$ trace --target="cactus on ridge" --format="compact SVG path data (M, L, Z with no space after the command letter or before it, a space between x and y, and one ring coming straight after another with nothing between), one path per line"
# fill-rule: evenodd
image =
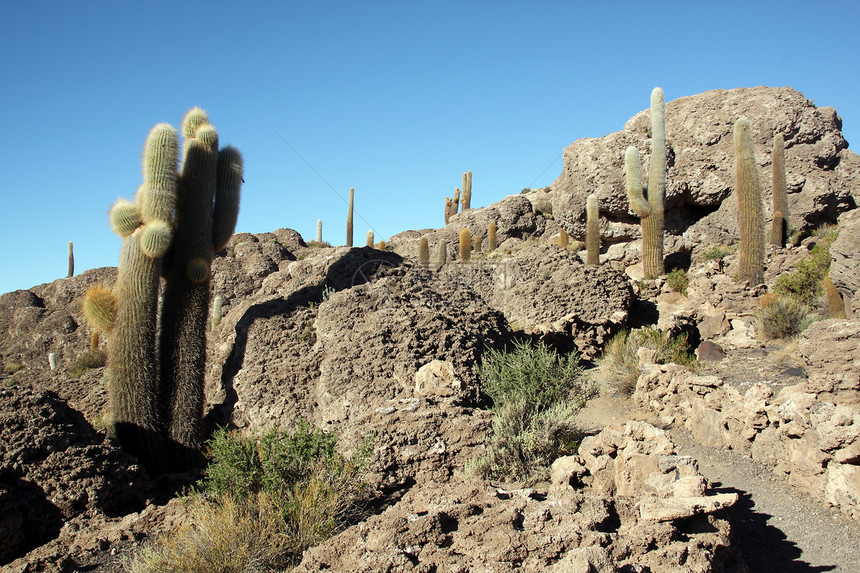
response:
M366 246L371 247L373 247L375 242L374 239L374 234L373 230L369 230L367 231L366 240Z
M586 208L587 219L586 232L586 265L599 265L600 241L599 214L599 208L597 195L591 194L587 197Z
M466 262L470 261L472 245L471 233L468 228L462 228L459 233L459 254L460 262Z
M641 218L642 240L642 262L645 279L656 278L664 273L663 248L663 232L664 207L666 188L666 157L665 106L663 89L656 87L651 93L651 127L652 137L647 194L647 199L643 191L638 150L634 147L628 147L625 154L626 187L629 201L632 209Z
M316 242L318 243L322 243L322 221L320 218L317 222L316 231Z
M74 276L74 259L73 246L73 242L70 241L68 244L68 273L67 278L70 278Z
M354 188L351 187L349 193L348 214L347 218L346 241L346 247L353 247L353 221L354 199Z
M426 236L422 236L419 241L418 254L418 262L419 266L425 267L429 266L429 244L428 240Z
M472 174L470 170L464 173L462 178L463 194L462 202L464 211L471 208L472 182Z
M742 281L748 281L752 284L760 284L764 279L764 260L765 256L762 199L761 187L754 155L751 123L745 118L740 118L734 123L733 134L735 153L735 191L737 195L738 209L739 239L740 244L738 278Z

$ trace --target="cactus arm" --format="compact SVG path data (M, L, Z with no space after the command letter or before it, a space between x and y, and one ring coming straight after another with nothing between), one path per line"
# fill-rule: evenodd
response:
M651 211L651 205L645 197L643 187L641 181L641 165L638 151L635 147L631 146L626 149L625 156L625 164L626 188L629 202L632 209L640 218L644 218L650 215Z
M241 154L237 149L228 146L219 151L217 165L217 184L215 194L213 216L213 246L215 253L226 247L235 230L239 212L239 206L243 176L243 163Z

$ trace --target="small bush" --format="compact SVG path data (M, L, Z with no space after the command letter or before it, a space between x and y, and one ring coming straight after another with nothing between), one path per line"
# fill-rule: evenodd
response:
M583 371L575 355L561 356L544 344L516 343L510 353L488 349L480 370L485 392L492 398L495 415L493 422L493 433L489 440L487 454L467 464L466 473L492 479L535 481L546 477L549 465L559 456L574 453L582 436L573 423L575 415L594 394L594 388L583 378Z
M723 245L717 245L704 250L701 255L701 260L704 262L714 260L718 261L718 271L723 273L724 267L724 258L733 253L734 251L731 247Z
M293 434L273 429L260 437L220 430L208 444L211 461L199 491L188 498L190 520L158 540L135 560L131 567L133 573L234 571L238 572L280 569L298 564L304 550L325 540L361 515L363 501L367 496L367 488L360 478L361 469L369 457L373 441L368 440L351 460L345 459L336 452L337 435L312 429L302 419Z
M769 338L780 339L799 334L810 322L810 309L798 297L771 293L761 298L761 310L758 316L759 325L763 333Z
M326 241L321 241L311 240L306 243L307 247L312 248L330 248L331 244Z
M79 378L86 370L105 366L107 357L106 353L101 350L92 350L82 353L72 365L68 369L67 374L70 378L75 379Z
M687 295L687 289L689 282L688 275L684 269L676 269L668 273L666 281L673 292L678 292L685 296Z
M4 363L3 371L5 375L12 375L24 369L25 365L20 363L14 362Z
M793 272L779 277L776 282L775 293L796 298L807 307L816 307L823 292L822 281L828 274L831 259L829 251L830 246L838 235L838 231L832 227L828 227L826 230L816 232L819 239L812 248L808 256L799 262Z
M698 364L694 355L690 353L687 335L683 333L674 338L670 338L670 333L647 327L630 331L623 331L614 336L606 345L599 363L603 375L607 377L618 392L631 396L635 390L637 380L641 374L638 352L640 348L646 348L654 351L656 355L655 359L658 364L676 363L692 370L696 369Z

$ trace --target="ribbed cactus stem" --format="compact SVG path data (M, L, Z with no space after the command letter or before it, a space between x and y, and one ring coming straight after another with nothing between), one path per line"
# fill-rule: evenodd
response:
M453 202L450 197L446 197L445 202L444 221L446 226L449 224Z
M459 257L461 262L466 262L470 261L472 245L471 234L468 228L462 228L459 233Z
M495 222L490 222L488 226L488 250L491 252L495 250L497 246L497 235L496 237L497 230L497 226Z
M215 192L213 215L213 250L217 252L226 247L235 230L236 224L238 219L241 187L243 180L243 161L240 152L235 148L228 146L218 151L217 168L217 180Z
M752 137L752 126L746 118L740 118L734 123L733 135L736 159L735 168L735 190L737 194L738 208L739 238L740 245L738 278L742 281L748 281L752 284L761 284L764 278L764 258L765 254L764 243L763 215L761 186L755 161Z
M479 254L482 252L482 236L479 235L474 237L474 251Z
M569 235L563 229L559 229L558 245L562 248L567 248L569 243Z
M770 238L770 243L776 246L782 247L784 243L785 220L781 211L774 211L773 218L771 223Z
M418 264L423 267L429 266L429 243L427 237L421 237L419 241L418 254Z
M387 247L386 241L382 240L377 245L378 250L385 251Z
M782 134L776 134L774 138L772 157L772 195L774 218L770 240L772 244L782 247L785 243L789 216L789 207L788 203L785 166L785 149L784 140ZM781 220L777 226L776 215L778 211L781 215Z
M223 300L221 296L216 296L213 301L212 318L212 329L216 328L220 323L222 316L222 310Z
M347 218L346 241L346 247L353 247L353 221L354 199L354 188L350 188L349 194L348 213Z
M318 243L322 243L322 221L320 218L317 222L316 229L316 242Z
M463 210L470 209L471 207L472 185L472 175L471 171L467 171L467 172L463 174L463 180L462 184L463 188L463 197L462 201L463 205Z
M74 259L73 246L73 242L70 241L68 244L68 273L67 278L70 278L74 276Z
M374 234L373 230L369 230L367 231L366 242L366 246L371 247L375 246L374 245Z
M459 188L456 188L451 207L452 211L452 215L456 214L459 212L461 192Z
M586 206L587 223L586 226L586 265L599 265L600 241L599 212L598 197L594 194L590 194L587 199Z

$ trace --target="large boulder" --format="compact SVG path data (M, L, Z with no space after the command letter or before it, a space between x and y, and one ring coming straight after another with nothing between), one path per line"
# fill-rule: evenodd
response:
M731 134L734 122L743 115L753 123L755 152L763 188L766 218L771 219L771 154L774 134L779 133L784 137L791 226L804 230L825 222L835 222L840 213L854 208L860 198L860 158L849 150L841 131L841 120L834 109L827 107L817 108L798 91L788 88L763 87L714 90L668 102L666 106L667 156L666 228L667 252L686 244L716 244L733 242L737 236L736 205L732 192L734 185L734 154ZM639 221L630 208L625 189L624 154L627 146L637 146L642 157L643 170L647 169L650 152L650 110L645 110L630 119L621 131L611 133L602 138L580 139L565 148L563 171L553 184L553 215L562 228L574 237L584 237L586 196L593 192L599 196L603 240L609 243L634 240L640 236Z

